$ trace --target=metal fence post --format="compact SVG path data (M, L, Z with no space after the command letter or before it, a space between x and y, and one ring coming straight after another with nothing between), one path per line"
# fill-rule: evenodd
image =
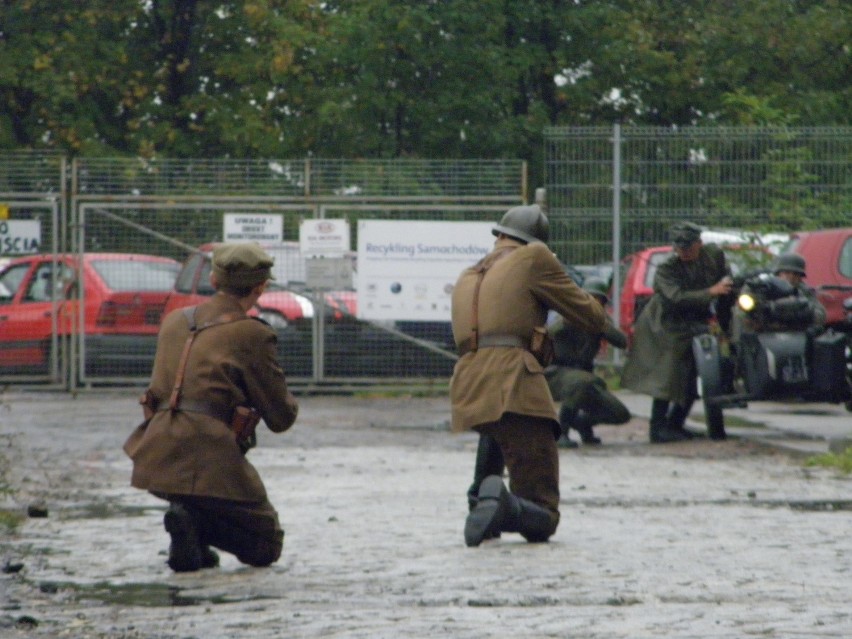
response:
M613 270L612 281L613 303L613 321L616 327L620 325L620 308L621 286L620 262L621 250L621 126L616 122L613 126L613 174L612 178L613 182L612 205L613 209L612 230L612 252ZM621 353L619 349L614 349L613 358L613 363L619 365L621 358Z

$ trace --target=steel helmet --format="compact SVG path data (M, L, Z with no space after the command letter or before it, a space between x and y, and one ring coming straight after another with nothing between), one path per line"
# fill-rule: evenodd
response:
M492 228L492 234L496 236L501 233L527 243L540 242L546 243L549 235L549 222L539 205L530 205L513 207L506 212L499 223Z
M776 274L783 271L796 273L804 277L806 274L805 269L806 263L803 257L794 253L787 253L779 256L775 264L774 273Z
M583 289L600 299L601 303L605 305L608 301L608 293L609 287L607 283L604 279L597 277L589 277L584 281Z

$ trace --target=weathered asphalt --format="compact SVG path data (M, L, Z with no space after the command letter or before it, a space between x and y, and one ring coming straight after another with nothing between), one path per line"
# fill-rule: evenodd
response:
M560 451L563 523L549 544L529 545L512 533L474 549L464 547L462 530L476 437L447 433L449 409L445 398L304 397L299 422L281 437L263 430L259 447L250 453L280 513L287 537L281 562L268 569L247 568L225 555L220 568L180 576L164 566L168 539L162 528L163 502L128 486L130 464L119 447L137 420L136 391L93 391L77 395L5 391L0 409L0 451L12 490L3 497L6 509L21 513L41 501L49 516L25 519L15 532L0 537L4 573L0 577L0 637L101 637L120 638L331 637L350 638L443 637L724 638L756 636L781 639L852 636L852 535L852 477L804 464L808 454L828 449L829 439L852 437L852 416L840 406L751 405L729 430L734 437L728 442L697 441L663 446L647 445L647 398L621 393L637 418L624 427L598 427L605 445Z

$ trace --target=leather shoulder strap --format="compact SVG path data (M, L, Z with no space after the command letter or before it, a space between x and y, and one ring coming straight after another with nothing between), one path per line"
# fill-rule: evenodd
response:
M474 351L478 350L479 342L479 329L478 325L479 303L479 295L482 282L487 271L498 261L507 255L517 247L513 246L505 247L493 252L481 260L473 267L477 275L477 280L474 289L472 307L472 322L470 344L470 351Z
M199 332L214 326L249 318L243 313L235 312L223 314L200 326L196 322L196 306L183 308L183 313L189 325L190 332L184 345L179 363L174 385L169 402L169 409L175 411L178 407L189 353L192 345Z

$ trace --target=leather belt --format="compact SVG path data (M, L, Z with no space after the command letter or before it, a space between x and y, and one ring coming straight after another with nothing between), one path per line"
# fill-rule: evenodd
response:
M201 413L230 425L232 417L232 411L213 406L207 402L199 400L191 400L181 398L176 410L181 411ZM170 410L170 405L168 401L158 403L156 410L157 412Z
M527 341L516 335L506 335L494 334L492 335L486 335L478 337L478 349L493 347L510 347L527 349L528 345ZM467 338L461 342L458 348L459 356L463 356L472 350L472 338Z

